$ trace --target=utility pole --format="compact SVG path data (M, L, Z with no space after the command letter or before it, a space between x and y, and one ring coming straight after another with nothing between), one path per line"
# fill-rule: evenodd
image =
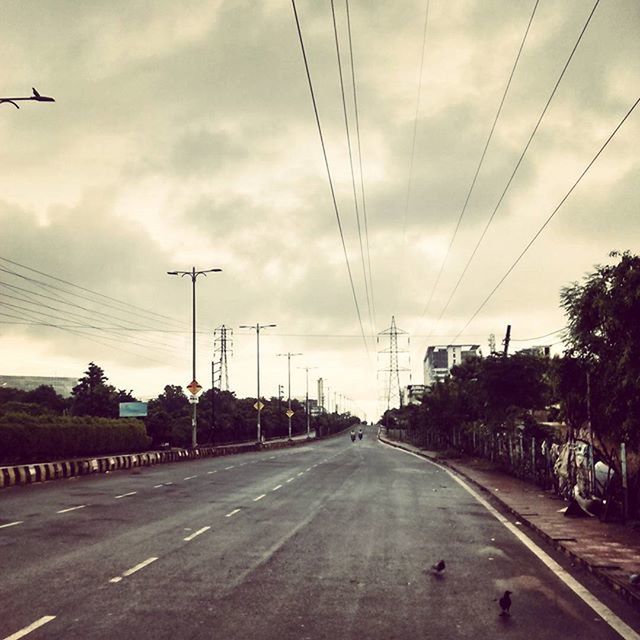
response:
M278 386L278 430L280 434L282 430L282 423L282 402L284 391L284 386L280 384Z
M505 337L503 342L504 344L503 357L507 357L508 356L508 352L510 340L511 331L511 327L510 323L507 327Z
M261 444L261 411L263 407L260 397L260 343L259 339L260 335L260 329L276 327L276 324L266 324L262 325L258 323L254 325L240 325L240 328L255 329L256 333L257 352L257 399L254 407L257 411L257 442Z
M278 357L287 357L288 369L288 408L287 412L288 424L288 437L290 441L292 434L292 428L291 419L293 415L293 411L291 409L291 366L290 368L291 361L291 357L303 355L302 353L293 353L289 352L285 354L277 354Z
M489 350L490 354L494 354L496 351L496 340L495 335L494 333L490 333L488 340Z
M409 348L399 348L398 343L398 336L406 335L408 341L408 335L406 331L399 329L396 325L394 316L392 316L391 325L390 327L378 333L377 341L380 342L380 336L389 337L389 348L379 351L379 354L389 354L389 363L387 369L379 369L379 372L388 373L388 382L386 386L386 394L387 410L391 409L392 397L397 393L399 407L403 406L402 388L400 377L401 373L411 372L409 366L404 367L399 365L399 355L409 354Z
M305 367L301 367L301 369L304 369L306 373L306 391L305 400L306 422L307 438L310 438L310 421L309 398L309 370L317 368L318 367L311 367L307 366Z
M223 271L218 268L197 271L193 266L191 271L170 271L166 273L169 275L179 275L180 277L189 276L192 282L192 382L187 387L191 392L193 397L191 399L193 409L192 412L192 430L191 447L195 449L197 446L197 393L203 388L197 383L196 374L196 278L201 275L205 276L209 273Z

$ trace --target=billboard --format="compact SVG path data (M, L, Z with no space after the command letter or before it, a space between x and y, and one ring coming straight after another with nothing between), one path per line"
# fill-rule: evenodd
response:
M147 416L147 402L120 402L119 405L119 417L143 417Z

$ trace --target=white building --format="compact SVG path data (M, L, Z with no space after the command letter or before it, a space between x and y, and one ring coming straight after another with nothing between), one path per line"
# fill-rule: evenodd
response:
M469 359L475 357L482 357L481 350L479 345L437 345L428 347L424 360L424 384L428 387L432 386L435 382L443 380L450 375L451 369Z

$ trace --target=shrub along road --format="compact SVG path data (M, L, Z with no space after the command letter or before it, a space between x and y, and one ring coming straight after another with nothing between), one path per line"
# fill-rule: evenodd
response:
M456 638L460 637L563 638L613 639L621 636L571 591L499 521L443 469L378 443L371 428L362 442L351 443L348 435L298 448L200 460L3 490L0 506L0 596L0 638L58 639L165 638L328 638ZM500 617L496 600L507 588L513 592L512 617ZM443 576L434 576L425 568L444 557L448 566ZM616 602L617 610L632 624L638 623L632 612Z

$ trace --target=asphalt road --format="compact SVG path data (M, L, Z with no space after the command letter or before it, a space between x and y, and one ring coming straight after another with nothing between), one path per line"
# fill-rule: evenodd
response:
M0 639L209 639L412 639L416 638L613 639L621 636L581 600L481 504L443 469L378 443L371 428L363 441L354 444L345 436L298 448L200 460L7 489L0 493ZM496 600L506 588L513 592L512 616L501 618ZM432 575L426 568L443 557L448 566L443 576ZM624 609L628 623L637 624L638 618Z

